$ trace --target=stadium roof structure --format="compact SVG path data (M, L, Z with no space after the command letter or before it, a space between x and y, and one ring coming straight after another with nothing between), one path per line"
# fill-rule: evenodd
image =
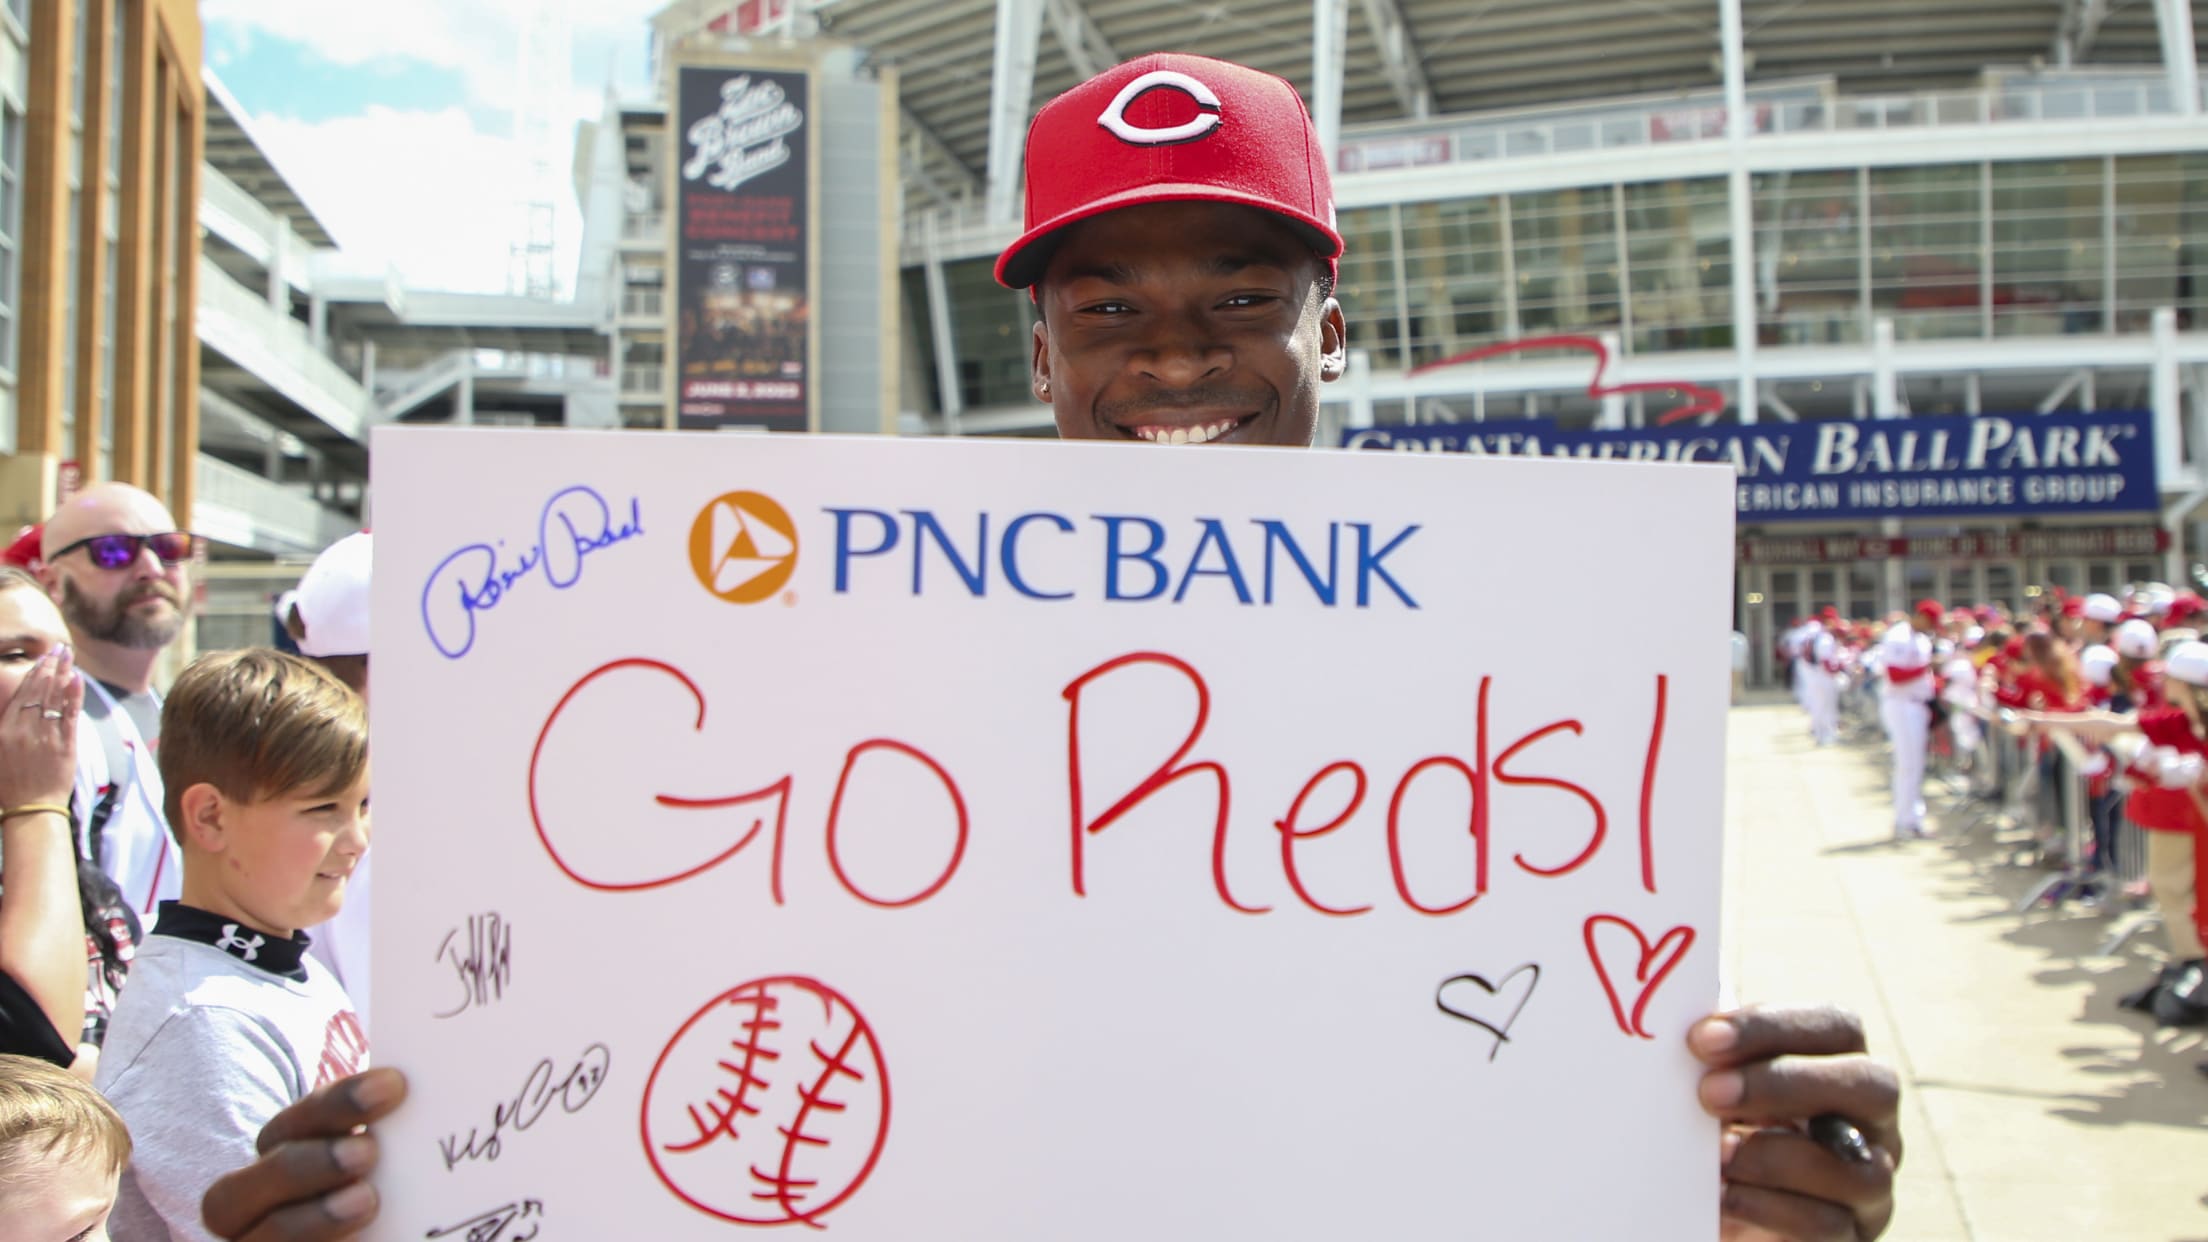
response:
M205 69L202 74L207 102L205 125L205 156L207 163L275 213L285 218L301 238L317 248L332 249L338 244L297 191L272 162L252 128L248 114L212 69Z
M1180 50L1233 59L1287 77L1317 106L1318 13L1336 14L1341 51L1340 122L1346 127L1636 95L1712 92L1722 85L1720 0L1303 0L799 0L831 38L862 48L871 62L898 68L908 145L922 154L907 161L907 176L947 187L980 188L988 179L999 108L1026 117L1044 101L1112 63L1153 50ZM2149 70L2165 64L2165 31L2194 46L2185 71L2193 77L2204 0L1739 0L1747 82L1831 78L1843 94L1891 94L1974 86L1988 68ZM1028 71L1026 91L997 89L999 75L1017 82Z

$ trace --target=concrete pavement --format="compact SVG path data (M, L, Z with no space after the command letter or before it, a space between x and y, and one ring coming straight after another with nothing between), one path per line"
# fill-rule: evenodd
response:
M1759 1001L1826 1000L1861 1011L1874 1049L1903 1073L1905 1156L1891 1240L1909 1242L2208 1242L2208 1079L2193 1068L2208 1057L2202 1032L2158 1031L2148 1019L2116 1009L2115 998L2145 981L2163 958L2159 938L2097 957L2108 919L2077 909L2014 915L2011 908L2045 873L2011 866L1991 832L1892 844L1884 746L1859 743L1819 749L1810 744L1805 716L1789 702L1736 708L1730 718L1726 874L1727 956L1739 996ZM1970 817L1933 800L1934 821L1951 834Z

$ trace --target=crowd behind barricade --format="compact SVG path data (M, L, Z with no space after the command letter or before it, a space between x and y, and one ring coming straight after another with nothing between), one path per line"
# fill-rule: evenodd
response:
M1847 737L1885 741L1891 748L1892 834L1897 841L1930 836L1924 796L1928 775L1968 803L1989 807L1974 823L2003 818L2026 831L2018 843L2049 875L2024 904L2071 902L2141 915L2160 926L2169 957L2155 977L2120 1002L2168 1027L2208 1026L2208 982L2203 982L2203 943L2208 931L2208 644L2208 599L2152 582L2116 595L2047 591L2027 610L1921 602L1910 612L1873 621L1843 617L1835 607L1793 622L1780 639L1778 650L1816 746L1834 745ZM1968 831L1959 816L1949 828Z

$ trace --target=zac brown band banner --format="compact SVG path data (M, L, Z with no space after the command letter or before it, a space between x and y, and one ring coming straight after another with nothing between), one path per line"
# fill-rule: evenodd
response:
M741 427L803 432L813 427L812 197L810 183L814 159L809 78L805 71L685 64L678 72L675 254L671 263L675 292L676 425L684 430Z

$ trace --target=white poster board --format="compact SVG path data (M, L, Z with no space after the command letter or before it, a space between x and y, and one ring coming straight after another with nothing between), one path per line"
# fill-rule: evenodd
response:
M726 1239L796 1225L855 1242L1120 1242L1125 1239L1709 1239L1717 1236L1717 1127L1698 1110L1684 1030L1718 998L1718 889L1733 479L1722 467L1048 443L384 429L375 433L375 1058L411 1075L412 1100L383 1128L381 1239Z

